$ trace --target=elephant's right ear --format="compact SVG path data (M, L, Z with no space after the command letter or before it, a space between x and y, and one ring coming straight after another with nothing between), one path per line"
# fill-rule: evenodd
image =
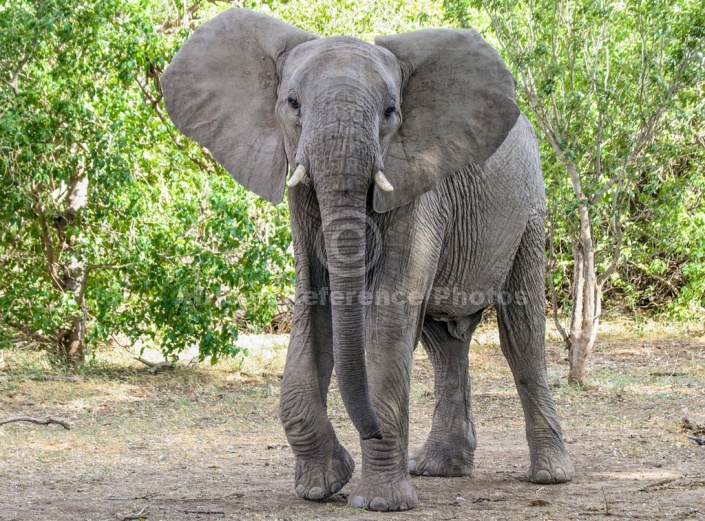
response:
M242 185L274 204L280 203L283 196L287 164L282 133L278 126L275 111L278 84L277 65L279 58L296 46L317 36L265 15L245 9L229 9L199 27L180 49L164 73L161 81L166 107L171 119L182 132L207 148L218 162Z

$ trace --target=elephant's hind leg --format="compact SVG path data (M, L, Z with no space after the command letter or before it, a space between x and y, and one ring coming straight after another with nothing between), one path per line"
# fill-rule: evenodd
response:
M456 338L450 334L446 323L426 318L423 329L422 341L434 368L435 406L431 430L425 444L409 459L409 472L416 475L433 476L464 476L472 474L476 438L471 406L471 395L468 354L471 336L481 319L482 310L469 317L462 338Z
M501 302L496 302L501 346L504 354L512 371L525 416L526 432L531 458L529 477L534 483L559 483L569 481L574 475L574 469L564 445L561 428L556 409L549 389L545 361L544 233L543 217L537 215L529 221L506 284Z

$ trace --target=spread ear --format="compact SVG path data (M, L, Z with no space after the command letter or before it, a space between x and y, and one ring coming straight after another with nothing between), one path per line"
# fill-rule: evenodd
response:
M282 200L287 167L283 137L275 115L278 88L277 63L279 59L297 45L318 37L309 33L265 15L244 9L229 9L199 27L181 48L164 73L161 81L166 107L170 117L181 131L207 148L219 163L242 185L274 204Z
M402 92L401 112L403 120L400 128L390 144L384 163L384 173L394 187L393 192L384 192L375 186L374 205L376 211L383 212L408 203L420 195L436 187L441 180L472 163L483 163L498 149L521 114L515 102L515 80L499 55L477 32L471 29L432 29L376 38L375 43L391 51L399 60L405 80Z

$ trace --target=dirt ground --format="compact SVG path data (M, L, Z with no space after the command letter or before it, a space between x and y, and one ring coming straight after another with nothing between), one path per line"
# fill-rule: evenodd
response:
M705 345L698 339L663 340L643 339L602 340L596 349L590 383L584 390L566 385L567 364L561 347L554 343L548 347L549 375L577 476L570 484L541 487L525 480L529 459L520 405L507 365L491 333L472 343L473 400L478 434L475 476L466 478L412 478L421 504L415 510L402 513L374 513L348 508L345 501L359 479L359 469L343 491L320 503L297 499L293 492L294 459L278 419L279 376L285 351L285 338L254 348L244 364L232 363L179 369L156 375L117 355L96 361L79 382L46 381L19 353L5 353L5 370L0 372L0 418L18 414L59 416L71 422L73 429L14 422L0 427L0 521L51 520L119 520L146 519L150 521L270 519L293 520L325 519L494 520L705 519L705 449L689 439L681 424L682 408L687 407L693 420L705 423ZM411 449L421 445L428 430L433 409L431 366L422 349L416 352L412 390ZM330 402L330 416L340 439L360 465L360 452L357 437L334 388Z

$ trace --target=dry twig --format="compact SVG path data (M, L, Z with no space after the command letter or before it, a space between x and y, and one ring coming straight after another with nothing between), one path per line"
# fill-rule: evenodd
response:
M27 416L16 416L3 419L0 419L0 425L1 425L13 422L28 422L37 424L41 425L58 424L62 426L67 430L70 430L71 426L67 421L62 419L50 416L45 419L39 419Z
M647 491L650 489L654 489L673 482L677 480L679 478L666 478L650 484L640 489L640 491Z
M156 374L165 370L169 369L173 369L181 367L185 368L192 367L198 364L200 358L196 357L184 364L178 363L173 363L165 360L160 362L155 363L148 360L140 356L136 356L134 359L148 366L149 367L148 372Z

